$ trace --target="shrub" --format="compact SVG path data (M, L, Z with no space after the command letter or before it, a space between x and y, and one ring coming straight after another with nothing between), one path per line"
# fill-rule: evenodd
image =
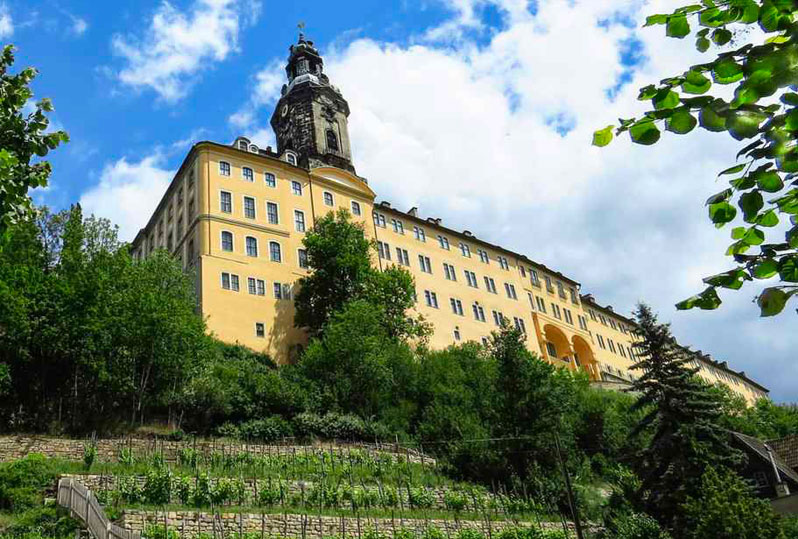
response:
M415 488L409 488L409 502L412 507L421 508L430 508L434 505L435 497L432 492L423 487L419 487Z
M667 539L671 536L663 531L657 521L648 515L640 513L630 513L622 514L616 517L611 521L607 531L603 537L607 539Z
M446 539L446 534L438 528L434 526L429 526L424 529L422 535L422 539Z
M236 439L240 437L240 432L237 426L230 422L226 422L221 425L215 429L216 435L226 438L232 438Z
M388 486L384 486L382 490L381 503L382 507L395 507L399 505L399 495L397 489L393 487Z
M145 502L152 505L165 505L170 503L172 482L171 472L167 467L163 466L148 470L146 476L142 494Z
M146 527L141 536L147 539L179 539L180 535L175 529L169 529L164 525L151 524Z
M470 528L466 528L460 530L457 534L456 539L484 539L484 535L477 530Z
M0 463L0 509L10 509L15 511L40 505L42 500L42 490L54 484L56 476L53 463L40 454L31 454L22 459L7 463Z
M140 488L135 476L118 476L116 481L118 496L125 502L133 504L137 503L143 500L143 494L141 488Z
M90 470L92 466L96 460L98 455L96 444L92 441L84 444L83 451L83 460L84 466L86 470Z
M264 485L261 485L258 494L258 501L261 506L272 506L281 502L285 496L285 486L281 481L271 482Z
M210 505L211 501L211 482L208 473L197 475L195 487L192 493L191 497L193 505L197 507L202 507Z
M125 466L133 466L135 463L135 458L131 449L129 448L122 448L119 450L118 459L119 463Z
M189 467L194 469L198 465L199 459L198 454L196 450L190 447L185 447L180 450L178 457L178 461L181 466Z
M223 505L235 499L236 493L234 482L227 478L218 478L214 485L213 484L210 490L210 501L217 505Z
M448 490L444 494L444 502L446 507L450 510L455 512L459 512L463 510L466 506L466 498L461 492Z
M247 421L239 425L238 429L240 438L270 442L293 436L293 431L290 423L278 416L273 416L265 419L255 419Z
M174 477L172 489L175 495L182 505L189 505L191 498L191 483L189 478L184 476Z

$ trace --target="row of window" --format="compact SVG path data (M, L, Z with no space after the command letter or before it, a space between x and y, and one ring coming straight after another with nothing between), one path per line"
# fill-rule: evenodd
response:
M537 270L519 265L519 269L523 278L527 278L527 272L533 287L542 287ZM392 218L390 222L394 232L404 236L405 230L403 222L399 219ZM374 211L373 216L375 225L382 228L387 228L387 221L385 215ZM426 234L423 228L413 225L413 231L415 239L422 242L426 242ZM448 237L441 235L436 236L441 249L452 250ZM471 258L471 247L463 242L459 242L458 246L463 257ZM489 264L490 260L488 252L478 247L477 252L482 263ZM501 269L509 271L510 267L508 259L503 256L497 256L497 260ZM563 283L556 280L557 291L562 299L568 299ZM579 304L577 290L573 287L569 287L571 303ZM554 284L550 276L544 276L547 289L550 293L555 293Z
M603 349L608 349L613 353L629 359L635 360L635 356L632 347L625 346L621 343L616 343L610 338L605 339L602 335L597 334L596 339L600 348Z
M604 314L595 312L593 309L589 309L588 312L592 320L599 322L604 326L608 326L615 330L620 331L626 335L630 335L631 331L627 326L621 323L617 323L613 318L605 316Z
M289 300L293 298L293 284L289 283L283 283L275 281L272 285L272 292L274 299ZM226 272L221 272L221 285L222 289L236 292L240 292L240 278L238 274ZM265 280L260 279L253 277L247 277L247 292L252 295L265 297L267 288Z
M280 243L276 241L268 241L269 253L269 261L280 263L283 261L282 247ZM252 236L245 236L245 255L257 258L259 255L259 246L258 239ZM234 233L224 230L220 236L221 242L220 246L222 251L231 252L235 252L234 241ZM308 262L307 251L304 249L297 249L297 261L300 268L308 268Z
M426 306L437 309L439 308L437 295L434 291L428 290L424 290L424 295ZM450 306L453 314L460 316L465 316L461 299L450 298ZM486 321L484 309L476 300L472 305L472 310L475 320L483 322ZM509 322L500 311L493 310L492 313L494 322L497 326L501 326L505 321ZM515 327L526 334L526 328L523 319L514 316Z
M244 195L242 199L243 214L245 218L254 220L257 219L257 205L255 197ZM265 205L267 223L276 225L280 224L280 214L279 203L266 200ZM220 211L223 213L232 214L234 209L233 204L233 196L231 192L227 191L220 191ZM299 232L305 232L305 225L304 212L300 210L294 210L296 229ZM325 205L334 206L334 199L332 193L324 191L324 195ZM351 207L353 215L360 215L361 210L359 202L355 201L351 201Z

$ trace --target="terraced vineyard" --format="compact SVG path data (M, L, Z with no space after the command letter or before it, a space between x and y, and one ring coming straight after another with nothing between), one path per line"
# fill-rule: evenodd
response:
M269 537L324 538L333 536L372 539L382 537L442 539L573 537L570 526L534 492L509 491L453 481L444 475L435 460L424 455L395 447L307 446L294 447L229 445L199 450L188 444L168 454L156 445L148 450L136 450L120 445L115 458L98 459L91 446L87 446L84 462L61 462L62 476L87 487L120 527L141 531L147 537L245 537L253 539Z

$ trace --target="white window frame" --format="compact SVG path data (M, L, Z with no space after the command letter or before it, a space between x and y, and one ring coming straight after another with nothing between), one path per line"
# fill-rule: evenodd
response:
M306 232L307 224L305 218L305 211L296 209L294 211L294 223L296 231L302 233ZM298 214L302 216L302 230L299 229L298 224L297 216Z
M255 337L258 338L265 338L266 334L266 324L263 322L256 322L255 325ZM259 329L261 330L262 334L258 334Z
M245 167L241 167L241 174L242 180L254 183L255 179L255 172L251 167L243 166ZM246 176L245 171L248 170L251 172L251 179L247 179Z
M221 229L220 232L220 251L227 253L235 253L235 234L231 230ZM224 234L228 232L231 236L231 249L229 250L224 249Z
M232 167L231 163L226 161L220 160L219 163L219 175L223 177L231 177L232 173ZM226 175L223 169L223 164L228 166L227 167L227 172Z
M269 240L269 261L276 263L282 263L283 259L283 252L281 243L275 240ZM272 244L276 244L278 246L280 254L280 260L274 260L272 249Z
M258 238L254 236L248 235L245 238L245 252L246 256L254 258L259 258L259 251ZM249 239L254 240L255 254L250 254L249 249Z
M285 153L285 161L290 164L294 166L298 166L298 157L296 153L291 150L286 150Z
M220 213L224 213L226 214L233 215L235 210L234 205L234 197L232 196L232 192L226 190L220 189L219 192L219 209ZM230 197L230 212L225 212L223 209L222 193L227 193Z
M267 224L274 225L280 225L280 205L277 201L267 200L265 202L266 220ZM269 204L274 204L277 209L277 222L271 222L269 212Z
M297 264L299 268L304 269L308 269L309 267L307 253L307 249L303 248L297 248ZM306 265L304 266L301 265L301 252L304 252L305 254Z
M291 180L291 184L292 194L296 196L302 196L303 194L303 187L301 182L295 180ZM296 188L298 185L298 193Z
M244 218L256 220L257 218L257 201L255 197L248 195L242 195L242 213ZM246 200L248 199L252 200L253 204L253 210L254 214L251 218L246 215Z
M277 179L276 175L270 172L264 172L264 185L269 188L276 188L277 186ZM273 180L273 185L270 185L268 179L270 176Z
M335 198L333 193L329 191L325 190L324 192L323 190L323 204L326 206L331 207L335 207ZM331 199L331 203L329 205L327 202L327 195L329 195Z
M362 210L359 202L354 200L352 200L350 206L351 211L353 216L361 216L362 214Z

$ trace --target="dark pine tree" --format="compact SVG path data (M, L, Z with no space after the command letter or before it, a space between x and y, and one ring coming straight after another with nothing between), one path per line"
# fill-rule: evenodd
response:
M707 466L733 465L742 456L730 446L728 433L718 425L722 411L717 398L696 375L698 369L690 368L691 358L689 352L677 344L667 324L658 324L656 316L647 305L639 304L635 313L638 324L636 333L639 340L634 346L638 362L632 367L641 374L630 390L640 395L632 409L647 411L631 435L650 434L650 441L635 457L635 469L642 482L637 497L642 509L655 517L678 538L685 528L681 506L688 496L695 496L702 475Z

